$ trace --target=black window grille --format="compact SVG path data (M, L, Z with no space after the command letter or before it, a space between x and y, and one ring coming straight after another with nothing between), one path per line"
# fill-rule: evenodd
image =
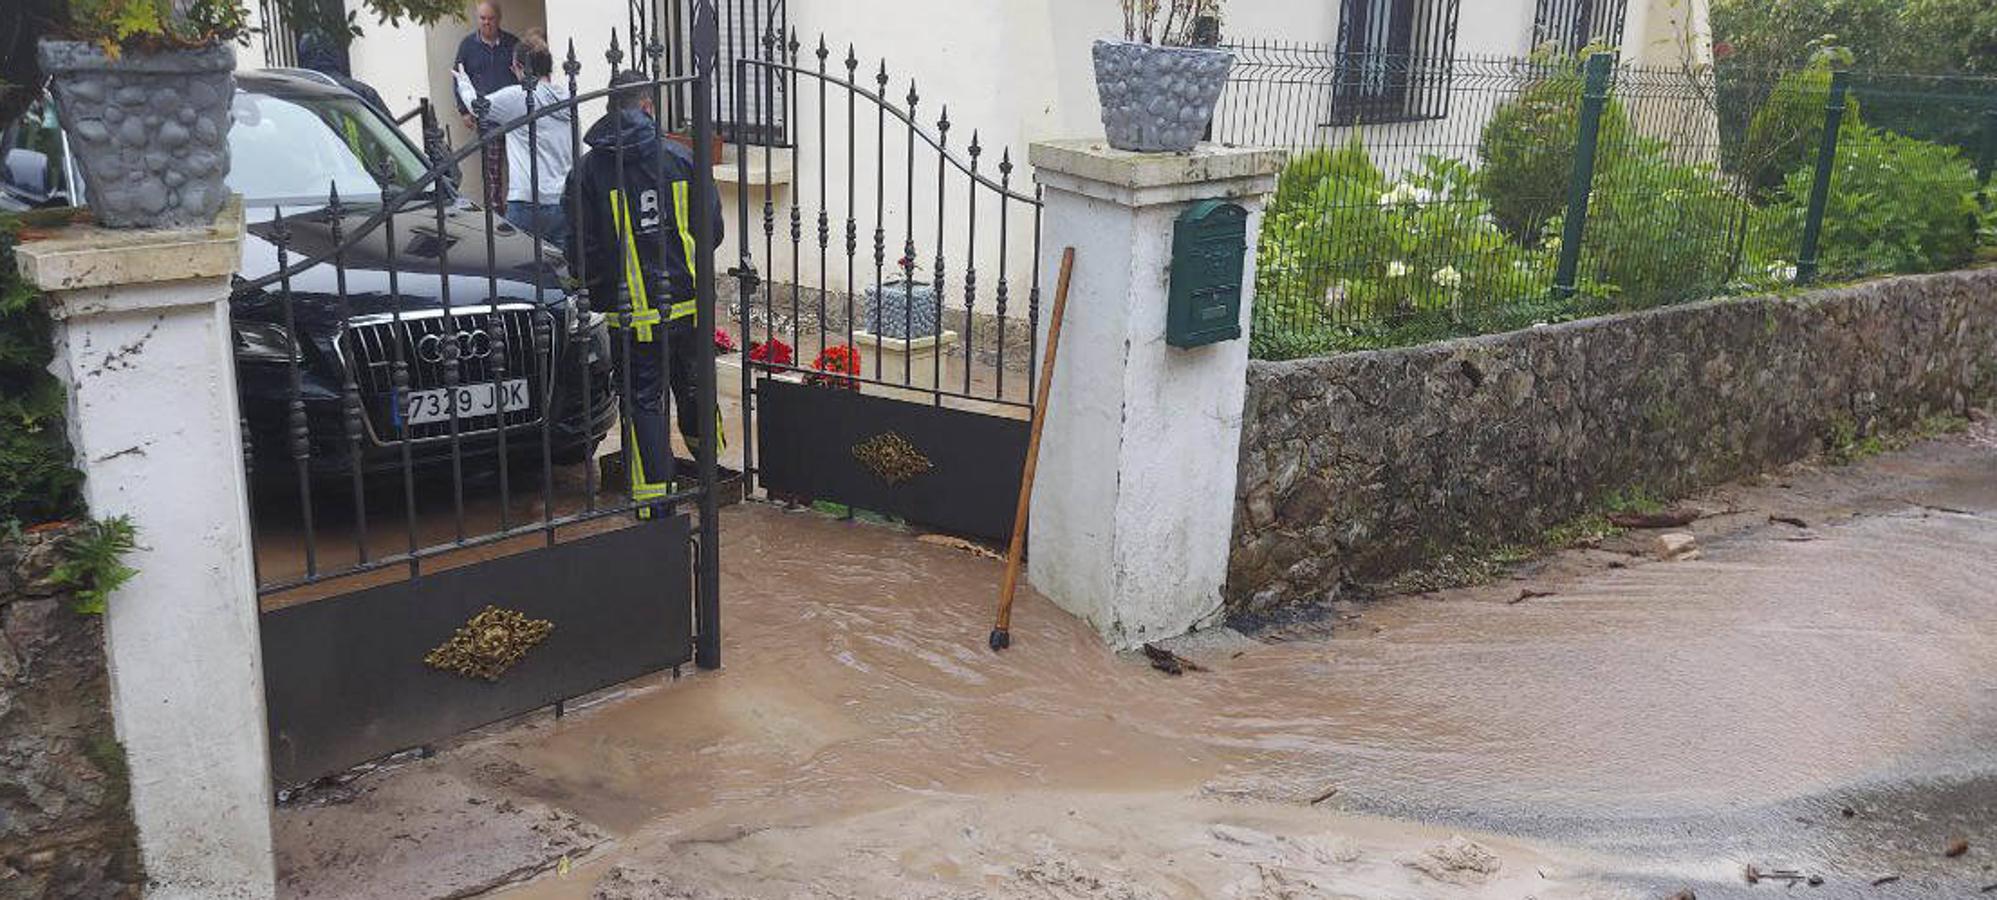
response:
M1549 47L1566 54L1576 54L1591 45L1614 47L1621 45L1624 35L1627 7L1627 0L1537 0L1534 27L1534 45L1536 49Z
M1461 0L1342 0L1330 124L1391 123L1444 118L1448 115L1449 88Z
M746 80L739 117L735 95L738 60L790 63L790 32L786 0L719 0L716 7L719 54L713 87L715 131L724 141L789 146L787 117L793 80L787 72L759 64L745 67ZM659 75L670 78L689 75L692 0L631 0L633 31L655 35L668 50ZM691 121L682 98L676 98L672 113L676 122Z
M287 19L285 8L272 0L261 0L259 5L264 54L265 67L295 67L297 63L296 45L297 35Z

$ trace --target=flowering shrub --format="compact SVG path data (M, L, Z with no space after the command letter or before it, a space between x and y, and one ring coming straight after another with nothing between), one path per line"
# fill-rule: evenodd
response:
M1356 138L1330 156L1304 158L1322 175L1307 195L1295 187L1294 202L1265 216L1258 259L1257 318L1286 322L1387 318L1425 313L1460 319L1467 307L1510 300L1545 289L1551 258L1543 252L1525 250L1508 240L1475 187L1473 175L1462 162L1434 156L1423 157L1419 168L1391 181L1377 168Z
M840 344L823 349L812 363L813 374L807 377L807 384L850 390L859 390L857 376L861 375L861 357L857 350L850 345Z
M736 352L737 346L731 334L723 328L716 327L714 333L714 346L717 353L723 354Z
M780 339L772 338L766 342L752 342L749 346L749 360L753 363L771 367L790 366L794 360L794 352L790 345Z

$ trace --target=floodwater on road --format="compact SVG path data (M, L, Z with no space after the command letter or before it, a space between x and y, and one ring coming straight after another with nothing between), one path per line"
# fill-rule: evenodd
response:
M507 897L1659 896L1694 885L1700 897L1752 895L1743 868L1821 876L1816 896L1960 896L1997 881L1997 778L1997 452L1985 431L1841 470L1807 470L1702 497L1701 559L1655 563L1640 533L1533 568L1497 585L1336 608L1254 640L1222 632L1179 648L1206 669L1174 678L1102 649L1085 627L1031 594L1014 614L1014 649L996 655L983 647L1001 564L887 529L751 504L724 515L724 670L629 687L557 722L542 718L493 729L423 761L370 777L352 797L280 810L281 859L292 896L437 895L554 866ZM449 886L425 880L422 848L372 853L388 809L406 833L414 819L460 816L473 836L485 818L463 812L505 806L541 811L591 835L524 849ZM440 804L410 800L445 783L474 797ZM1970 852L1948 859L1941 848L1960 833ZM1521 585L1551 592L1518 603ZM1767 518L1806 518L1802 530Z

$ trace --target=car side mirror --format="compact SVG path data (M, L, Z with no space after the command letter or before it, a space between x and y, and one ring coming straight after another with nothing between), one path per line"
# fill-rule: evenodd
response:
M55 193L51 170L46 154L23 148L12 148L6 152L4 166L0 166L0 176L4 176L5 185L14 193L39 201L45 200Z

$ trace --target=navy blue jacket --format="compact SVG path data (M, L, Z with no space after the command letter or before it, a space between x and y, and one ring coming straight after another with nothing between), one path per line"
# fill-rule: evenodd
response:
M454 61L454 66L462 65L477 93L481 97L510 84L519 84L519 79L512 73L512 64L518 37L502 29L496 45L487 45L475 31L462 40ZM458 102L460 112L467 112L463 104Z
M670 304L688 302L696 296L691 254L694 238L689 214L695 193L695 170L689 149L663 138L654 119L640 111L630 110L608 114L589 129L584 139L589 148L571 171L564 197L565 208L577 211L567 250L570 261L582 263L594 310L614 309L625 281L626 248L634 246L650 305L668 319ZM719 197L710 191L712 239L718 247L724 233ZM630 210L628 229L622 229L619 209ZM613 193L624 200L621 207L613 207Z

